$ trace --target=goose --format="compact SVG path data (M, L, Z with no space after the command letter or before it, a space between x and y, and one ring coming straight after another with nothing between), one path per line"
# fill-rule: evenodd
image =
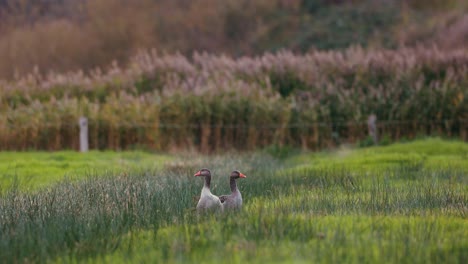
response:
M204 185L201 192L200 198L197 204L196 208L198 212L205 211L222 211L223 207L221 202L219 198L211 193L210 188L211 177L211 173L209 169L204 168L200 170L193 176L200 177L204 177Z
M241 178L246 178L246 175L245 175L240 172L236 170L235 170L231 173L230 178L230 182L231 194L229 195L223 195L219 197L220 200L223 205L224 209L240 209L242 206L242 196L240 192L237 187L236 180L236 179Z

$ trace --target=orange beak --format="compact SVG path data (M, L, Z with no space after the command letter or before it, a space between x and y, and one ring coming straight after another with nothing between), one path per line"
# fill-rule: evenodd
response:
M195 176L201 176L201 171L199 171L195 174L193 175Z
M240 176L239 174L240 178L246 178L247 176L241 173L240 172Z

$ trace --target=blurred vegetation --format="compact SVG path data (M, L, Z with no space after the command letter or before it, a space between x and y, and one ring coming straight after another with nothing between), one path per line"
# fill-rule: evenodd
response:
M56 152L0 152L0 193L10 188L15 184L21 191L28 190L37 190L66 179L71 180L79 180L88 175L118 173L124 175L130 171L135 171L142 170L153 171L162 168L164 164L173 159L168 155L158 155L142 152L115 152L107 151L103 152L93 151L85 154L71 151L60 151Z
M460 0L307 0L229 0L225 1L211 0L136 0L132 1L112 0L22 0L0 0L0 70L0 79L9 79L32 72L36 66L41 73L52 71L61 72L80 69L86 71L99 66L104 67L114 60L122 64L128 63L128 59L139 50L153 48L169 52L180 52L185 55L190 55L195 51L205 51L217 54L229 54L233 56L252 55L285 48L297 52L304 52L314 49L337 49L357 45L373 48L394 48L411 45L438 45L444 48L453 48L466 46L468 42L468 21L466 1Z
M414 0L226 0L137 0L133 1L111 0L50 0L30 1L0 0L0 125L0 148L12 150L46 149L50 150L77 149L79 144L76 121L83 115L89 118L91 149L123 149L172 150L192 148L205 152L269 147L280 156L287 148L320 149L347 143L357 143L367 147L366 119L371 114L377 115L381 144L426 134L468 139L467 49L468 21L466 0Z
M51 74L47 76L32 74L11 82L0 82L0 148L12 150L45 149L49 150L78 149L79 142L77 121L81 115L89 118L89 139L91 149L129 149L142 148L156 150L196 149L205 153L230 149L249 150L275 145L280 148L286 145L306 149L320 149L363 140L367 135L367 117L372 114L377 115L377 129L383 143L404 138L414 138L424 134L468 139L468 88L468 52L464 49L448 50L418 47L393 50L368 50L360 48L350 48L343 51L314 51L300 56L286 51L254 57L233 58L202 53L190 57L152 52L144 52L133 58L130 67L112 66L108 72L96 71L88 75L80 71L63 74Z
M437 138L427 138L409 142L392 144L387 146L367 147L360 149L352 149L348 147L342 147L334 151L328 152L314 153L295 155L290 155L286 161L287 166L294 167L289 172L299 171L307 169L322 169L345 168L353 171L370 172L379 171L388 168L398 167L403 168L412 168L416 170L450 168L466 172L468 172L468 166L466 162L468 158L468 144L455 141L442 140Z

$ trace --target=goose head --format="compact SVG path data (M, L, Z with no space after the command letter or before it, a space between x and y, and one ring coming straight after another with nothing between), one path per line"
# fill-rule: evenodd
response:
M195 176L204 177L208 176L211 177L211 173L209 169L204 168L198 171L198 172L193 175Z
M239 178L246 178L247 176L240 172L241 171L235 170L231 172L230 178L238 179Z

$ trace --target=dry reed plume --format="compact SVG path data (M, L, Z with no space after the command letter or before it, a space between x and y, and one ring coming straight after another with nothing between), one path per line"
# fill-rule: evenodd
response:
M344 51L316 52L299 55L286 51L254 57L233 58L202 53L190 57L154 52L143 52L132 58L130 66L125 68L113 64L108 71L96 70L87 75L80 71L63 74L32 74L11 82L0 83L0 149L52 149L77 148L77 119L83 115L90 119L90 143L92 148L125 149L140 146L159 150L194 147L206 152L225 148L251 149L272 144L300 146L313 149L363 139L366 135L366 118L374 112L380 122L379 132L391 138L412 137L422 134L434 134L467 138L468 99L468 53L467 49L443 50L435 48L422 48L391 50L367 50L360 48L351 48Z

